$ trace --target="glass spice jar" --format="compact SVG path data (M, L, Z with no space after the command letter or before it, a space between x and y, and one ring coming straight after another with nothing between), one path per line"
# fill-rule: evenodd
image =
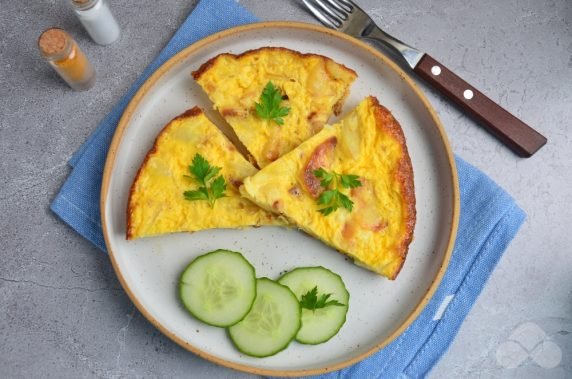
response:
M109 7L106 0L70 0L76 14L84 27L95 43L102 45L107 45L112 43L120 37L121 32L120 28Z
M85 55L71 36L62 29L53 27L43 32L39 38L38 45L40 51L42 55L50 64L60 76L72 89L80 91L89 89L95 84L95 71Z

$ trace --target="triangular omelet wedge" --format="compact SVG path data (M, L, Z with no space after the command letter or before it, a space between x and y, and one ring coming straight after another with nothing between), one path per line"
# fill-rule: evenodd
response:
M312 54L303 54L289 49L274 47L267 47L245 52L239 55L229 54L221 54L205 63L193 73L193 77L209 96L215 108L228 122L260 167L264 167L292 149L322 129L332 114L339 114L350 87L357 75L354 71L323 56ZM261 94L269 82L279 89L282 99L281 106L290 108L289 114L283 117L283 126L273 121L259 117L255 110L255 103L260 103Z
M240 190L243 195L264 208L285 216L303 230L353 258L354 262L388 278L395 279L405 260L412 237L416 218L413 172L403 133L398 123L387 109L380 105L375 97L368 97L358 107L333 126L327 126L320 132L286 155L245 180ZM345 175L357 175L361 186L349 189L341 188L340 192L347 195L353 203L352 211L342 207L326 216L319 211L325 205L318 205L317 201L325 190L319 178L314 175L314 171L320 169Z
M211 123L199 108L195 107L178 116L165 126L147 155L135 179L131 189L128 206L127 239L131 239L177 232L190 232L213 228L238 228L242 227L275 224L281 224L275 216L257 206L240 195L238 189L245 177L255 174L258 170L243 157L215 125ZM183 197L185 191L198 189L199 185L191 177L188 169L197 153L206 159L211 165L221 167L221 173L226 182L226 196L216 200L212 208L207 200L188 201Z

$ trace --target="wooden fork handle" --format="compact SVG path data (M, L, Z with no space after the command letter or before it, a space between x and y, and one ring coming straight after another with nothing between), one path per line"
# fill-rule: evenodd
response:
M548 141L545 137L506 110L466 82L428 54L425 54L413 70L431 85L437 89L478 121L505 144L522 157L530 157Z

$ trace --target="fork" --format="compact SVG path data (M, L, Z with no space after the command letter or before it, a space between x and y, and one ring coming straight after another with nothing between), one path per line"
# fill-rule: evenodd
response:
M301 0L304 4L317 19L326 26L350 35L356 38L378 42L401 57L408 66L418 75L482 124L485 128L516 153L523 157L529 157L546 144L547 139L542 135L506 110L469 84L428 54L420 51L395 38L382 30L367 13L351 0Z

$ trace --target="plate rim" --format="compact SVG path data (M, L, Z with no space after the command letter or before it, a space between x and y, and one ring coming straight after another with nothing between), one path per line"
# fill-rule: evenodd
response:
M251 374L289 377L296 376L317 375L339 370L359 362L385 347L403 333L421 313L432 298L444 275L452 254L457 233L460 214L460 193L457 171L453 152L441 121L434 109L415 81L388 57L368 44L341 32L318 25L300 22L286 21L267 21L238 26L223 30L199 40L183 49L162 64L142 85L129 102L122 115L113 136L107 155L104 167L100 197L100 217L105 242L112 265L122 287L142 315L155 327L174 342L185 349L202 358L222 366ZM341 39L369 52L395 72L414 92L421 101L433 120L445 148L451 174L453 204L452 205L452 221L449 233L449 238L442 261L436 275L431 284L421 299L405 319L403 323L384 339L365 352L355 357L321 368L286 370L279 370L256 367L247 364L234 362L215 356L202 350L171 332L151 315L131 290L121 271L112 248L108 234L106 202L116 156L125 131L135 110L148 91L172 68L190 55L213 42L236 34L266 28L289 28L320 33Z

